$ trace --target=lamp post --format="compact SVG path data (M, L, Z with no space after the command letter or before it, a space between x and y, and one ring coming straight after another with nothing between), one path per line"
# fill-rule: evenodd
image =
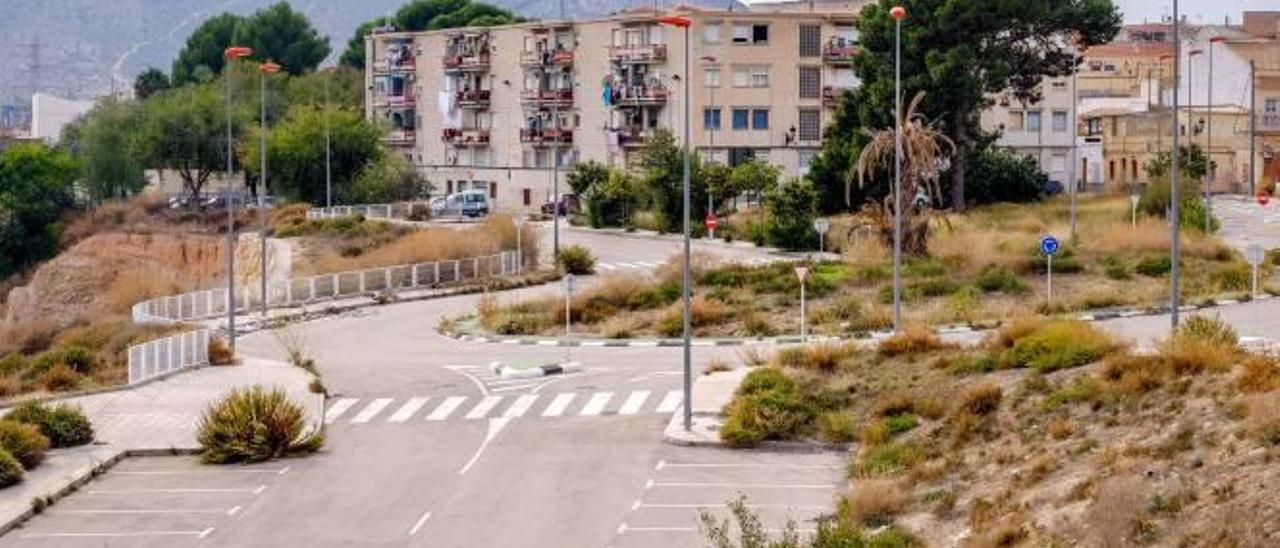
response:
M1213 76L1214 58L1213 54L1214 44L1225 40L1224 36L1215 36L1209 39L1208 56L1207 108L1206 148L1205 152L1207 160L1204 187L1205 213L1205 234L1210 233L1212 226L1212 210L1211 187L1214 177L1214 166L1212 158L1212 151L1213 103Z
M901 273L901 241L902 237L901 202L901 167L903 151L901 131L902 133L901 50L901 23L907 12L903 6L895 6L890 9L890 14L895 20L895 149L893 195L894 213L893 290L893 324L895 332L902 332L901 301L902 284Z
M709 156L714 154L714 137L720 123L720 117L719 113L716 109L715 96L715 86L708 86L709 90L709 107L711 111L715 112L716 117L715 124L708 128L709 143L708 150ZM715 212L712 191L708 186L707 191L707 207L708 215L713 215ZM701 57L702 61L710 65L714 65L719 62L717 57L711 55ZM714 239L715 229L710 227L708 237L709 241ZM719 83L717 75L717 87Z
M1173 66L1173 79L1175 83L1173 87L1172 102L1173 121L1172 127L1170 225L1171 237L1171 293L1170 297L1171 327L1176 330L1179 320L1179 219L1180 215L1179 198L1179 119L1178 115L1179 103L1180 75L1179 76L1180 60L1179 8L1178 0L1173 0L1173 17L1172 30L1174 51L1172 56Z
M235 290L234 261L236 242L234 215L234 202L231 179L234 168L233 136L231 96L232 92L230 67L231 61L252 55L252 48L235 46L227 48L224 52L224 64L223 77L226 83L227 140L226 145L226 174L228 178L226 197L227 211L227 263L228 267L227 308L228 345L231 352L235 352L236 337L235 326Z
M333 68L325 70L324 83L324 111L325 149L325 171L326 193L326 209L331 210L333 206L332 201L331 155L332 140L331 139L331 109L329 89L330 83L329 81L333 72Z
M268 60L259 66L261 91L260 132L260 182L258 196L258 214L260 221L260 253L261 313L264 320L267 316L268 305L267 260L267 220L265 196L267 191L267 151L266 147L267 131L267 110L266 79L269 74L274 74L280 71L281 66Z
M682 223L683 235L683 261L682 284L683 318L683 425L686 432L692 429L691 358L691 287L690 200L690 80L689 76L690 54L690 33L691 21L688 17L674 16L658 17L658 24L684 28L684 80L683 107L684 111L683 144L683 168L682 183L683 205Z

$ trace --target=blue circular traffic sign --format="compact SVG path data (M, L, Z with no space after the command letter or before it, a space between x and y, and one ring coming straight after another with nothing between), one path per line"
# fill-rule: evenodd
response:
M1040 250L1047 255L1055 255L1059 249L1059 241L1054 237L1050 235L1045 235L1040 241Z

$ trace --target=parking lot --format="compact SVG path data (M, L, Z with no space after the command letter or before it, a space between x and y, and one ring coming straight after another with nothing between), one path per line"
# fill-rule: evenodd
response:
M844 479L843 455L828 452L807 454L673 447L663 452L665 458L656 464L645 484L643 496L634 502L624 522L619 524L611 548L670 546L702 546L705 540L699 528L699 514L705 510L722 520L730 515L725 505L743 494L747 504L771 533L777 533L791 519L801 533L811 533L816 527L816 518L833 510Z
M233 529L241 516L251 511L262 495L281 483L289 481L290 463L285 461L249 466L204 466L191 457L128 458L16 529L0 538L0 547L48 548L59 547L172 547L195 546L223 531Z

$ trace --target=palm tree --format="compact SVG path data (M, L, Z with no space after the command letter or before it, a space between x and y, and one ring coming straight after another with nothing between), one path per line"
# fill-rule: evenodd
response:
M901 193L905 201L902 209L903 235L903 252L912 255L926 254L929 219L932 205L938 204L941 196L940 176L955 149L954 142L916 111L925 94L920 91L900 115L902 131ZM859 188L864 186L869 174L892 168L896 147L894 127L873 131L861 128L871 141L863 147L856 164L846 181L846 204L851 200L851 184L855 174ZM891 191L880 203L867 203L863 209L887 246L891 246L893 241L893 195Z

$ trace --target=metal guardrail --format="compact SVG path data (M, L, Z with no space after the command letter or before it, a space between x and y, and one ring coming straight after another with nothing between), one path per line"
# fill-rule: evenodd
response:
M307 213L307 219L319 219L336 218L357 215L370 219L392 219L395 204L365 204L367 205L335 206L327 208L310 208Z
M208 350L211 333L207 328L183 333L134 345L128 348L128 384L132 385L183 370L209 364Z

